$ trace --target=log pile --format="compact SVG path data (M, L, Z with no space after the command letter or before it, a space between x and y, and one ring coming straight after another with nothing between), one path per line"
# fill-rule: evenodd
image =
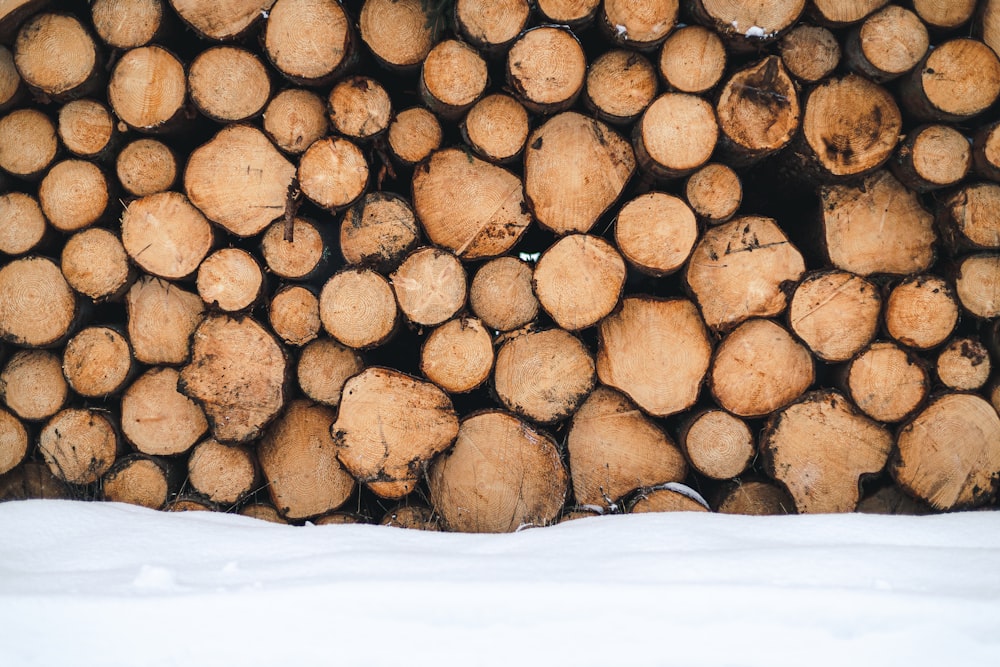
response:
M130 502L158 509L227 511L285 523L377 522L420 529L495 532L623 511L818 512L928 512L997 506L1000 466L1000 217L1000 0L557 1L553 0L92 0L20 0L0 5L0 498L71 497Z

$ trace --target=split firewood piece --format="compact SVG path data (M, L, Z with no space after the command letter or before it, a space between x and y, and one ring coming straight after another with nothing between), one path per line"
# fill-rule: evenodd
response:
M240 508L238 513L242 516L246 516L255 519L272 523L285 524L289 524L289 521L282 517L276 508L272 505L268 503L250 503Z
M431 331L421 348L420 368L423 375L449 393L463 393L478 388L489 378L494 362L493 342L490 333L477 318L459 317L448 321Z
M332 89L327 98L330 119L333 129L339 133L356 140L363 141L379 135L387 130L392 116L392 106L387 90L377 81L369 77L357 75L339 81Z
M890 336L903 345L921 350L933 348L945 341L956 327L959 317L959 304L955 288L944 279L933 275L923 274L909 277L893 287L885 303L884 316L886 329Z
M170 4L183 21L193 28L196 33L210 40L223 41L235 41L246 33L267 14L275 0L230 0L226 2L205 4L199 0L169 0Z
M93 409L66 408L53 416L42 429L38 437L38 448L50 470L56 477L68 483L82 485L94 483L109 470L115 460L118 449L118 435L111 419L104 411Z
M650 192L633 199L622 206L615 221L615 241L622 255L630 264L644 273L658 277L677 272L690 255L698 238L698 226L693 210L679 198L662 192Z
M123 394L121 404L121 428L123 434L140 453L169 456L187 452L202 438L208 427L205 412L191 400L179 391L178 382L181 376L176 369L164 367L153 367L133 382Z
M946 245L952 252L976 250L994 250L1000 247L1000 184L989 182L967 183L946 196L940 203L938 225Z
M667 433L651 419L647 417L624 395L613 389L601 386L594 390L573 416L566 440L576 504L612 508L626 495L639 488L667 482L681 482L687 473L687 464L682 453Z
M460 260L450 252L432 247L424 247L411 252L390 276L394 293L400 309L409 322L418 326L436 326L453 317L465 304L467 292L467 280L465 270Z
M801 339L818 358L830 362L839 362L851 359L872 341L878 328L882 304L882 300L877 287L865 279L851 273L837 270L828 270L809 274L796 287L789 304L788 323L792 332Z
M491 162L503 164L512 162L522 154L530 129L528 114L524 107L515 99L508 95L499 93L486 96L476 102L462 121L460 128L464 139L478 155Z
M773 321L764 319L752 319L742 324L725 338L719 345L712 363L709 379L711 391L719 405L736 415L748 418L761 417L790 404L801 396L815 380L814 361L807 348L793 338L789 332Z
M893 478L908 493L926 502L936 509L947 511L986 504L995 498L1000 474L1000 418L990 403L975 394L949 393L935 399L899 432L897 439L898 451L890 467Z
M386 278L370 269L362 268L349 268L335 274L325 283L320 295L320 317L324 330L344 345L357 349L376 347L388 341L395 331L398 317L397 301L391 286Z
M217 46L201 52L188 67L188 86L192 102L201 113L210 118L222 122L236 122L249 119L260 114L270 98L270 80L266 67L256 55L246 49L230 46Z
M214 243L214 233L211 225L204 215L181 193L168 191L151 195L132 201L123 212L121 221L123 246L131 259L142 269L150 274L169 279L180 279L194 274Z
M827 79L811 90L805 99L802 126L802 139L796 143L794 155L805 175L821 182L835 182L867 174L881 167L892 154L900 138L902 126L901 113L892 95L884 88L855 73Z
M968 173L972 164L972 151L967 139L957 130L947 125L924 125L911 131L899 146L894 157L889 164L894 175L909 188L918 192L925 192L958 184Z
M393 157L405 166L412 166L423 161L440 148L442 140L442 129L436 116L424 107L413 107L399 112L390 124L388 132L388 145Z
M154 40L159 34L164 22L164 8L162 0L94 0L90 7L92 21L96 32L103 42L114 49L125 50L144 46Z
M491 57L503 53L527 26L532 7L527 0L457 0L454 7L455 23L457 29L464 39L478 50Z
M960 261L955 278L955 293L964 308L975 316L984 319L990 319L1000 316L1000 254L992 253L981 253L965 257Z
M713 29L727 41L736 51L750 51L758 49L763 45L772 42L796 24L806 5L805 0L781 0L765 3L735 3L728 0L691 0L688 4L692 15L698 22Z
M58 115L58 136L69 152L79 157L99 160L109 155L116 136L116 124L108 108L101 102L91 99L78 99L61 106Z
M197 327L192 337L190 363L181 369L178 389L203 407L214 437L222 442L245 443L258 436L264 428L282 409L286 401L286 379L288 372L288 361L283 348L269 331L249 316L238 318L225 315L208 315Z
M778 47L782 62L793 77L805 83L816 83L833 73L840 63L842 52L836 36L826 28L806 23L800 23L781 38Z
M198 267L196 284L199 295L208 305L226 312L237 312L249 309L261 299L265 289L263 272L255 257L248 252L239 248L223 248L207 256Z
M296 169L274 146L261 131L246 125L230 125L223 129L208 142L195 149L189 157L184 174L185 191L190 200L211 220L237 236L245 237L257 234L285 213Z
M403 505L387 512L380 521L380 525L408 529L432 531L442 531L439 518L431 508L422 506Z
M876 341L849 363L845 375L845 389L850 398L865 414L878 421L889 423L901 421L911 414L928 396L930 389L929 377L921 362L891 341Z
M111 198L108 180L102 170L92 162L76 159L68 159L55 164L41 181L38 192L38 200L47 219L58 231L73 232L95 224L103 217L108 208Z
M642 489L633 500L628 512L633 513L664 512L707 512L711 511L706 501L696 491L681 483L672 482L651 488Z
M334 407L338 406L341 399L343 386L349 378L361 372L364 368L364 361L358 352L328 338L320 338L307 344L300 353L297 368L297 381L304 395L315 402Z
M533 276L532 268L525 262L513 257L499 257L483 264L478 270L473 278L469 293L469 304L472 310L483 322L486 326L501 332L513 331L526 325L536 318L539 308L539 303L533 291L531 280Z
M685 280L697 300L706 323L714 329L728 329L751 317L768 317L778 315L786 309L788 297L782 286L789 281L798 282L805 272L804 259L773 219L759 216L744 216L708 229L695 247L685 273Z
M736 477L744 473L752 462L756 455L756 444L754 435L745 421L723 410L717 409L709 409L700 411L686 419L680 428L678 439L681 448L694 470L712 479L724 480Z
M23 99L25 89L21 77L16 68L13 53L5 46L0 46L0 110L6 110L16 105Z
M877 83L882 83L895 79L912 70L924 58L930 43L926 26L914 12L896 5L890 5L866 17L861 25L854 28L849 32L845 42L846 63L848 67Z
M474 414L463 419L453 448L433 461L428 472L431 501L448 529L453 531L488 533L512 532L527 526L542 526L554 523L565 501L569 477L560 457L555 441L548 435L509 413L492 410Z
M961 337L951 339L938 356L936 362L936 373L940 381L949 389L971 391L977 390L984 386L990 375L991 369L991 363L988 351L984 345L979 340L969 337Z
M600 237L586 234L570 234L558 240L541 255L535 267L532 280L534 291L542 308L548 313L559 327L571 331L577 331L594 325L613 310L621 297L626 277L625 261L613 245Z
M648 107L634 127L632 139L637 162L642 169L656 179L673 179L689 174L707 162L715 149L719 134L719 127L714 109L706 100L698 96L681 93L665 93L659 97Z
M55 414L64 407L68 396L68 385L63 374L60 358L54 353L43 350L21 350L16 352L8 359L0 372L0 400L21 420L36 421L47 419Z
M460 149L450 148L433 153L429 161L414 170L413 181L413 207L428 238L434 244L450 250L464 260L488 258L505 253L522 237L532 218L525 200L525 186L517 176L507 170L479 159ZM529 190L535 183L530 175L525 178ZM526 174L532 174L531 151ZM577 143L586 143L576 136Z
M188 458L186 482L190 483L194 494L220 507L229 506L229 510L254 491L258 478L256 459L251 449L241 445L224 445L212 438L208 438L196 445Z
M369 165L361 149L348 139L340 136L329 136L316 141L301 156L297 172L297 180L303 195L321 207L332 212L340 210L353 204L364 192L368 184L369 176Z
M344 387L337 419L331 431L339 459L357 480L366 485L377 495L384 498L400 498L414 489L426 465L434 456L448 448L454 441L459 429L459 422L450 399L439 387L388 368L370 367L348 380Z
M147 132L168 131L175 128L183 117L187 88L187 78L182 64L176 56L160 46L152 45L129 50L114 64L108 88L108 100L117 117L134 129Z
M55 347L70 336L79 314L78 299L55 262L44 257L25 257L11 261L0 268L0 340L27 347Z
M28 180L36 180L42 176L55 158L59 148L56 127L47 115L38 110L25 108L15 110L0 118L0 168L16 177Z
M122 390L130 378L134 370L132 352L125 335L112 327L104 326L90 326L81 330L67 342L63 355L63 371L70 386L75 391L82 396L91 398L106 397Z
M10 412L0 407L0 475L4 475L19 465L27 455L30 443L28 432L19 418Z
M127 192L137 197L142 197L169 190L176 182L178 170L177 159L170 148L161 142L153 139L138 139L125 146L118 154L116 162L116 173L119 181Z
M418 68L427 56L436 41L435 25L427 5L421 0L365 0L360 11L358 24L361 38L378 61L392 70L406 71Z
M988 46L982 42L968 38L957 38L937 45L903 81L900 91L900 98L904 107L917 118L928 121L961 122L977 115L989 108L1000 96L1000 57Z
M993 181L1000 182L1000 122L995 122L983 126L975 133L972 148L973 167L976 174Z
M282 341L289 345L300 347L316 339L321 329L319 310L319 299L314 289L300 285L287 285L276 291L270 299L267 310L271 328Z
M353 35L350 21L344 8L338 0L277 0L269 10L261 39L265 55L279 72L291 81L303 85L323 85L329 83L351 66L354 60Z
M131 454L117 460L114 464L103 476L101 487L105 501L134 504L156 510L162 509L167 503L172 489L171 476L166 464L162 460L143 454Z
M566 112L553 117L531 134L525 156L524 190L535 217L542 226L558 234L589 231L600 217L617 201L635 170L636 160L630 143L602 122L575 112Z
M617 125L625 125L634 122L656 97L658 85L657 74L651 62L639 53L623 49L616 49L604 53L596 58L588 67L583 98L585 106L600 120Z
M501 403L508 409L537 423L552 424L571 416L595 386L596 379L594 358L581 341L567 331L560 329L548 329L539 331L530 331L515 335L502 345L497 354L494 371L494 390Z
M419 80L419 90L422 101L442 119L456 120L466 112L483 94L488 84L487 64L474 48L456 39L446 39L436 44L424 60Z
M932 509L927 505L902 492L897 485L891 485L882 488L861 500L858 504L856 511L862 513L896 515L924 515L932 513Z
M716 109L720 135L720 148L729 155L731 164L745 164L757 161L779 150L789 144L799 128L801 112L796 87L779 57L770 56L733 74L723 86Z
M886 465L893 443L893 436L886 428L860 413L843 395L833 390L819 390L808 394L799 401L772 415L761 436L760 450L766 473L784 485L794 500L799 513L854 512L860 498L860 480L862 476L879 473Z
M599 346L597 356L597 373L602 383L620 390L645 411L654 416L666 416L686 410L695 404L704 378L709 366L712 350L708 332L695 304L684 298L665 299L632 296L623 299L619 310L603 320L599 326Z
M69 487L61 480L52 474L47 465L41 462L25 461L5 475L0 476L0 501L34 499L69 499L74 496Z
M679 0L655 0L651 1L621 0L606 0L601 6L598 16L598 23L604 34L617 45L641 51L653 50L663 42L677 23L679 8Z
M317 222L299 217L290 217L289 219L276 221L266 230L261 239L261 253L267 268L268 272L286 280L306 280L316 277L325 265L328 252L325 247L324 239Z
M341 223L339 241L341 252L348 264L372 267L383 272L395 269L409 252L414 249L420 238L420 232L413 209L407 200L400 196L389 192L378 191L367 193L345 213Z
M15 191L0 194L0 218L3 222L0 226L0 252L13 256L25 254L41 246L46 239L48 228L47 222L36 199L31 195Z
M685 186L684 195L690 207L697 216L710 224L717 224L728 221L739 209L742 202L743 194L741 179L732 168L722 163L708 163L690 176Z
M97 88L102 70L100 65L101 57L94 39L78 18L69 14L55 13L39 13L25 21L18 32L13 51L16 66L21 77L28 86L50 100L63 102L89 94Z
M751 515L756 516L794 514L796 511L794 502L787 492L779 486L768 482L757 480L739 481L731 486L722 496L717 505L717 512L725 514Z
M658 61L659 74L670 88L679 92L695 94L706 93L717 85L723 76L727 61L725 48L717 33L702 26L690 25L675 31L664 42Z
M918 196L904 186L886 170L880 170L857 185L835 185L820 189L821 219L824 240L822 246L829 260L836 268L863 276L879 273L907 275L928 270L935 259L934 246L937 240L934 224L934 216L924 208Z
M148 365L165 365L186 363L190 355L189 341L195 329L204 317L205 305L199 296L173 284L151 276L144 276L137 280L128 291L125 298L127 318L128 335L136 360Z
M538 114L555 114L572 106L583 89L587 65L585 54L579 41L570 30L561 26L545 25L530 29L522 34L509 50L506 62L506 77L508 85L528 110Z
M811 0L810 13L815 20L829 27L842 27L860 22L867 16L888 4L889 0L850 0L846 2L842 0Z
M301 154L313 143L327 134L329 127L326 104L318 94L312 91L290 87L274 95L263 112L263 129L276 146L283 151L293 154Z

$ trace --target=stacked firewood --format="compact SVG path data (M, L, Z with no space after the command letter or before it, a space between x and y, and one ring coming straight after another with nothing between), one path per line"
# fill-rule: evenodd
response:
M493 532L609 512L691 510L741 513L942 511L995 505L1000 473L1000 383L992 369L1000 349L1000 0L745 0L100 0L73 2L11 1L0 6L0 498L87 497L172 509L212 509L289 522L382 521L393 525Z

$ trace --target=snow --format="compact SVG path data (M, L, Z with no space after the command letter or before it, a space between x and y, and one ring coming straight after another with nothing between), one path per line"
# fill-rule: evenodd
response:
M858 515L747 517L694 513L602 516L508 535L426 533L371 525L281 526L234 515L195 512L170 515L118 504L58 501L0 503L0 665L146 666L365 665L579 665L791 666L997 664L1000 657L1000 512L976 512L920 517Z

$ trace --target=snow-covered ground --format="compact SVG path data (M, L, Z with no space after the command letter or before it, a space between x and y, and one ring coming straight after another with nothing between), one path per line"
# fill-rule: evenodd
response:
M599 517L499 536L426 533L374 526L280 526L233 515L202 513L166 514L123 505L58 501L0 503L0 666L121 666L380 665L624 666L655 665L838 665L1000 665L1000 512L979 512L923 517L852 515L745 517L691 513Z

